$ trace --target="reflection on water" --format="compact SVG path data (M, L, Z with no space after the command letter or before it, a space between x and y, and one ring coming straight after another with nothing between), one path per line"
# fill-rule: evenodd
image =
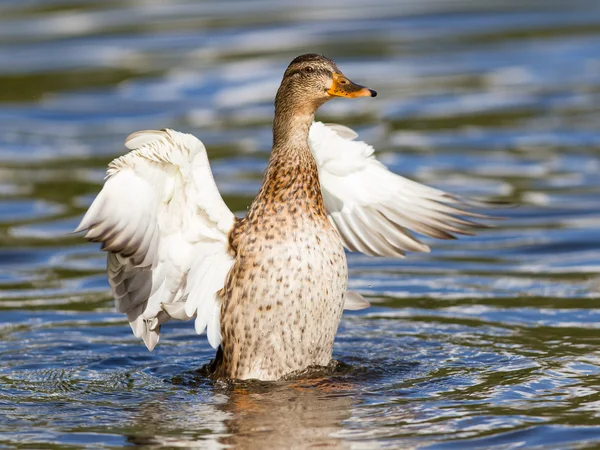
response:
M316 446L324 446L328 448L346 448L339 434L343 431L343 423L351 417L351 407L357 402L353 397L353 386L349 383L314 380L262 384L253 382L228 386L220 384L212 385L204 382L203 390L210 393L210 398L199 397L196 402L190 402L188 397L183 402L170 396L158 397L141 407L132 424L131 434L126 436L127 442L139 445L187 446L231 446L247 449L278 448L312 448Z
M600 9L597 2L579 0L563 4L531 0L474 2L422 0L349 0L300 4L270 0L243 2L59 0L6 0L0 7L0 446L39 448L119 447L132 444L149 447L327 448L596 448L600 443L600 308L600 107ZM379 150L379 158L398 173L454 192L516 202L521 206L501 212L508 220L474 238L431 243L432 254L412 254L403 261L349 254L350 286L370 299L372 308L345 315L333 355L345 364L329 375L279 383L221 385L195 372L214 356L211 347L186 323L167 323L160 346L151 354L132 336L123 317L113 310L104 271L104 255L71 232L101 186L107 161L123 152L123 139L134 130L168 127L194 133L206 143L217 183L231 209L243 215L258 188L270 149L273 98L285 67L295 55L317 51L333 57L350 77L379 91L375 101L329 102L318 119L352 126Z
M225 410L230 413L230 419L225 421L227 428L231 435L222 442L241 448L255 449L270 448L285 448L291 444L299 448L306 448L318 446L325 446L331 448L343 448L342 440L335 435L342 431L343 422L351 417L352 396L349 389L343 385L333 384L329 385L299 384L277 388L267 387L262 391L254 392L243 389L236 389L231 393ZM257 440L257 434L263 434L263 438Z

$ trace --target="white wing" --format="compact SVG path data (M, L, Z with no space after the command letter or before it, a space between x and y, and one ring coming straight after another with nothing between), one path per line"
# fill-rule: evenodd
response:
M404 178L391 172L373 156L374 149L366 143L354 140L358 135L352 130L340 125L315 122L310 129L309 144L318 166L322 192L329 218L338 231L345 246L352 251L357 251L374 256L403 256L405 251L428 252L429 248L410 233L409 229L423 235L443 239L455 239L454 234L473 234L472 229L487 227L464 217L493 218L463 210L464 207L475 206L476 202L466 200Z
M204 145L193 136L169 130L159 131L141 131L128 136L125 145L133 151L109 163L106 183L75 231L86 231L85 238L103 244L102 248L108 252L108 276L118 310L126 314L135 336L140 337L151 351L159 340L160 325L171 318L186 320L196 317L196 329L199 334L206 329L210 344L216 348L221 340L219 320L220 306L217 296L233 263L232 257L228 252L228 234L235 221L235 217L222 200L213 179Z

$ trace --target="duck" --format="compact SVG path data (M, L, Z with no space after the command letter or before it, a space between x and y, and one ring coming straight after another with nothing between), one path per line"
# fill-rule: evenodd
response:
M414 234L440 239L453 239L486 227L480 220L491 217L473 211L478 202L429 187L393 173L375 157L373 146L357 139L357 133L345 126L314 121L318 108L333 98L376 98L376 91L350 81L332 59L318 54L305 54L293 59L285 71L275 98L272 150L260 189L244 217L236 217L221 197L212 174L204 144L194 136L168 129L138 131L126 138L125 147L130 151L109 163L105 183L75 230L107 252L107 275L118 312L125 314L134 334L151 352L159 342L161 326L169 320L193 320L197 334L206 333L210 345L218 351L211 367L217 379L277 381L313 366L327 366L332 360L333 344L344 310L360 310L370 305L359 293L348 290L347 251L379 257L403 258L407 252L430 252L430 248Z

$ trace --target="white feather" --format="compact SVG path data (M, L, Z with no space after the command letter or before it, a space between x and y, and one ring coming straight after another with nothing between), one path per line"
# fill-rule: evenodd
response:
M320 182L325 205L330 220L339 233L346 248L374 256L385 256L402 257L405 251L429 252L430 248L412 235L409 230L428 236L443 239L453 239L455 234L474 234L470 229L487 227L464 217L487 218L481 215L462 209L471 206L471 202L407 179L391 172L375 158L373 147L361 141L354 140L358 135L348 128L338 125L315 122L310 129L309 144L318 166Z
M356 292L352 291L346 291L344 294L344 310L359 310L364 309L370 307L370 304L363 296Z
M219 301L217 293L222 288L233 261L228 252L228 234L236 219L223 201L214 183L204 145L193 136L169 130L157 131L152 130L134 133L127 138L126 146L133 150L109 164L105 186L90 207L76 231L86 231L85 238L103 243L103 248L109 251L107 263L109 280L118 310L126 314L135 335L141 338L151 351L159 340L160 325L171 318L188 320L194 317L202 324L200 332L208 327L209 341L215 348L220 344Z

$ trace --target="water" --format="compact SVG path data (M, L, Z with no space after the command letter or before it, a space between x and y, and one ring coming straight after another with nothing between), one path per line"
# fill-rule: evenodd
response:
M600 55L600 9L597 2L489 2L363 0L298 3L265 0L256 2L5 0L0 11L0 448L172 447L305 448L598 448L600 444ZM319 113L320 120L350 125L379 150L379 158L400 174L459 193L515 201L521 206L502 212L508 219L477 237L431 244L432 254L412 254L402 261L349 254L350 286L370 299L372 308L344 315L333 356L341 362L331 373L297 381L228 385L212 382L197 371L214 355L204 337L197 337L189 323L169 323L156 350L151 354L132 335L123 317L113 311L101 251L70 233L101 186L106 162L123 152L123 138L134 130L169 127L197 134L208 147L216 180L231 209L242 214L257 190L269 151L272 99L286 64L295 56L312 50L333 56L351 79L379 90L377 99L331 102Z

